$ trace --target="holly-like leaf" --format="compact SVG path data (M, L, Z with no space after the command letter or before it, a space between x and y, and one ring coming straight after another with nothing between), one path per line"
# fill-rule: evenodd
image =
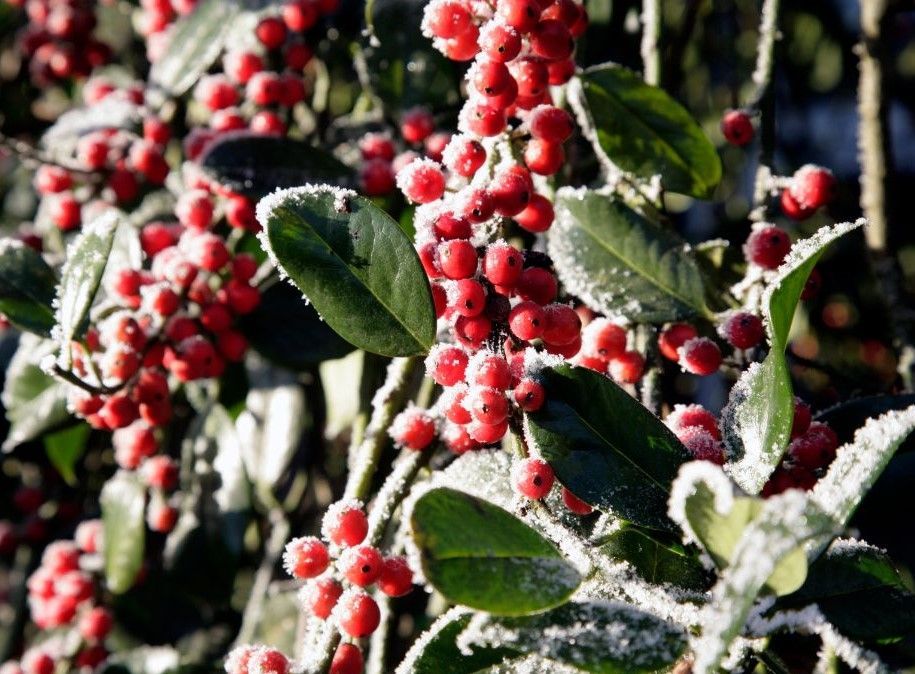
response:
M310 183L328 183L346 187L353 179L352 170L332 155L319 148L302 141L247 132L226 133L209 145L199 161L201 167L208 176L233 192L258 199L279 188L288 188Z
M694 533L720 569L726 568L730 563L736 546L748 524L758 517L762 509L763 501L755 498L735 498L727 515L717 512L714 493L704 484L698 484L694 493L686 499L685 514ZM765 585L768 589L779 595L789 594L797 590L804 582L807 572L807 561L805 551L800 546L781 559Z
M782 599L778 604L778 608L799 608L812 603L816 604L829 622L843 634L853 639L872 641L901 638L915 633L915 597L906 586L886 553L863 543L851 541L836 541L810 568L806 583L795 593Z
M42 360L52 356L56 351L56 344L49 340L43 340L34 335L26 333L21 336L19 346L7 369L2 398L10 428L1 448L8 452L20 444L39 437L45 432L61 425L69 418L65 386L45 373L40 366Z
M480 614L470 621L468 644L492 648L510 648L522 653L533 653L550 660L571 665L582 671L597 674L633 674L658 671L676 661L687 647L687 636L682 628L635 607L620 603L604 601L573 601L548 612L533 616L504 618Z
M559 191L556 203L557 218L548 235L548 248L560 279L570 292L580 297L592 308L610 316L618 316L634 322L665 322L695 315L708 316L703 277L694 255L676 234L649 221L610 195L594 191L565 188Z
M66 262L63 268L57 294L57 337L61 346L64 368L69 366L70 342L83 334L87 328L90 311L101 283L121 217L118 211L109 210L87 225L68 248Z
M722 177L721 163L715 148L686 109L658 87L646 84L640 75L617 64L607 63L587 69L579 78L599 147L596 151L605 153L611 161L625 171L645 180L660 174L662 185L668 190L701 198L709 198Z
M506 659L515 655L517 651L507 648L492 648L480 646L475 647L468 653L461 651L456 642L461 633L465 630L474 614L470 611L461 607L456 607L441 616L418 638L396 670L396 674L475 674L491 666L500 664Z
M0 312L16 327L48 338L55 323L53 304L57 282L56 275L38 252L18 240L8 238L0 240Z
M552 544L516 517L499 507L484 500L450 488L436 488L420 496L413 505L410 520L414 542L420 551L423 574L440 593L452 602L498 615L518 616L545 610L563 603L579 585L581 577Z
M90 434L90 427L83 422L68 428L46 435L43 440L49 460L66 482L72 486L76 484L75 466L77 462L84 454L86 443Z
M821 411L815 415L815 420L825 423L836 433L840 441L850 441L855 433L868 419L877 417L889 411L905 409L915 404L915 394L909 393L902 393L890 395L867 396L846 401ZM913 443L909 442L898 451L910 450Z
M338 335L318 314L314 307L303 299L300 293L288 283L279 283L270 287L262 294L260 303L254 311L243 318L240 326L251 345L257 352L269 360L291 370L300 371L306 370L325 360L340 358L353 351L354 347Z
M780 461L789 441L793 418L794 396L787 364L784 354L794 312L810 272L831 243L864 224L863 219L855 223L845 223L823 228L813 236L795 244L764 293L762 306L770 347L769 353L762 363L750 365L732 389L729 402L721 414L725 441L735 459L729 466L732 477L747 493L758 493Z
M412 244L395 221L369 201L350 192L326 186L310 186L276 192L258 203L258 219L264 228L261 241L275 263L309 299L323 319L342 337L359 348L386 356L416 355L427 352L435 340L435 315L429 284Z
M170 30L170 36L160 58L152 66L150 73L150 82L176 98L188 91L209 68L220 54L240 9L239 3L233 0L201 0L190 14L179 18Z
M115 594L121 594L130 589L143 563L145 542L145 523L144 518L146 490L137 474L125 471L118 471L104 486L100 495L104 537L103 555L105 576L108 589Z
M677 548L663 543L651 537L645 532L633 527L628 527L611 533L601 544L600 551L612 559L629 563L644 580L657 584L669 584L693 590L706 590L709 585L709 575L698 560L681 547Z
M526 428L543 457L551 464L558 480L580 498L592 505L643 526L671 530L676 528L666 515L670 486L677 474L679 466L690 458L687 451L668 428L655 416L607 377L590 369L561 365L542 371L543 384L547 392L547 402L538 412L526 415Z

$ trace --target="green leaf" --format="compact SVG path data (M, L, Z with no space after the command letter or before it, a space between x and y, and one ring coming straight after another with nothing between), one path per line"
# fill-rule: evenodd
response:
M0 244L0 312L14 325L22 330L49 337L55 323L53 305L57 281L56 275L36 250L15 239L2 239Z
M587 503L643 526L668 530L676 530L666 515L670 486L677 474L679 466L690 458L685 448L662 422L606 376L585 368L561 365L542 371L543 384L547 393L547 402L538 412L526 415L526 428L543 457L551 464L559 481Z
M893 410L902 410L915 404L915 394L909 393L902 393L889 395L868 396L854 399L843 402L820 412L815 415L815 420L828 424L837 435L842 442L852 439L855 431L859 429L869 419ZM912 443L908 443L898 451L904 451L911 448Z
M45 449L51 463L67 483L72 486L76 484L75 466L77 461L84 455L86 443L91 432L89 425L81 423L45 436L44 441Z
M437 51L420 30L425 0L374 0L369 9L369 16L375 33L364 51L369 79L375 93L388 105L401 109L422 104L438 107L456 105L460 78L454 64Z
M122 594L131 588L142 565L144 557L145 531L144 515L146 491L137 474L130 472L120 471L105 483L100 495L104 537L103 555L105 576L108 589L115 594Z
M170 37L161 58L152 65L149 76L152 83L174 97L180 96L190 89L218 58L239 12L239 3L229 0L201 0L190 14L179 18L170 29Z
M725 442L736 459L731 466L732 477L747 493L758 493L780 461L789 441L793 417L794 397L788 368L784 353L793 316L803 288L811 271L831 243L864 224L863 219L855 223L845 223L823 228L812 237L796 243L763 295L762 307L770 344L769 354L761 364L754 364L744 373L732 389L729 402L721 414Z
M652 223L612 196L594 191L565 189L559 191L556 203L557 218L548 235L548 250L566 290L580 297L592 308L610 316L619 316L634 322L665 322L695 315L711 316L706 304L703 278L693 254L675 233Z
M262 293L260 305L254 311L243 318L240 327L253 348L260 354L272 362L295 371L304 371L325 360L340 358L354 350L353 346L341 338L318 314L312 305L303 300L300 292L288 283L277 283Z
M62 349L64 367L69 367L69 350L70 342L82 335L88 326L89 313L101 283L121 217L118 211L109 210L86 226L68 248L66 262L63 268L57 294L57 320L59 331L56 336Z
M319 148L302 141L247 132L237 132L224 135L210 145L200 159L200 166L208 176L233 192L258 199L279 188L294 187L308 183L328 183L342 186L351 182L353 178L352 170L332 155Z
M428 491L415 502L410 519L414 541L419 549L424 576L449 601L500 615L523 615L548 609L565 602L581 581L580 575L547 540L520 520L501 508L486 501L450 488L439 488Z
M682 547L676 548L664 544L636 528L628 527L614 532L601 543L600 551L614 560L624 561L632 565L636 572L646 581L657 584L669 584L693 590L706 590L709 585L709 574L695 557L689 555Z
M776 608L799 608L812 603L816 604L830 623L842 634L853 639L867 641L880 641L905 637L915 633L915 597L905 585L889 557L881 550L853 541L841 541L833 544L810 568L807 580L797 592L781 600Z
M523 653L534 653L553 661L569 664L582 671L597 674L635 674L643 672L654 672L674 663L686 649L687 637L682 628L632 606L620 603L603 601L574 601L548 612L533 616L508 618L480 615L472 620L469 629L471 636L470 643L492 648L511 648Z
M716 150L687 110L658 87L646 84L641 76L619 65L609 63L588 68L580 77L581 85L599 145L598 151L604 151L611 161L625 171L645 180L660 174L663 187L672 191L701 198L709 198L722 177L721 163Z
M505 659L516 655L516 651L508 648L474 647L470 654L463 653L456 643L457 638L467 628L474 613L457 606L444 614L427 630L419 637L396 670L396 674L474 674L491 666L502 663Z
M751 498L735 498L728 514L723 515L715 509L715 496L705 484L700 483L693 494L686 499L685 514L693 531L719 568L726 568L731 562L736 546L748 524L758 517L762 509L763 500ZM782 559L766 582L766 587L777 595L789 594L797 590L804 582L807 572L807 560L804 550L798 547Z
M362 197L326 186L309 186L275 193L258 204L258 219L264 228L261 241L275 263L309 299L323 319L342 337L359 348L386 356L416 355L426 353L434 342L436 331L435 315L428 281L412 244L393 219Z
M25 442L35 439L47 431L63 424L70 417L67 407L67 395L65 386L45 373L39 365L42 360L56 353L56 344L49 340L43 340L34 335L26 333L21 336L19 346L7 369L2 398L10 428L2 447L3 451L8 451Z

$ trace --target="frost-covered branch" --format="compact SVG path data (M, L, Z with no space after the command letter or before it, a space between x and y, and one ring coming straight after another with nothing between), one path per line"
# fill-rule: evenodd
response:
M641 43L641 53L644 70L644 78L647 84L659 85L661 74L661 55L659 45L659 40L661 29L661 13L660 0L643 0L641 17L643 28Z
M755 220L763 220L765 216L765 205L770 188L775 140L774 109L774 99L772 89L775 43L779 36L778 23L780 0L765 0L762 7L756 63L752 78L755 89L747 107L759 109L760 138L761 142L759 163L755 180L753 202L754 210L750 217Z

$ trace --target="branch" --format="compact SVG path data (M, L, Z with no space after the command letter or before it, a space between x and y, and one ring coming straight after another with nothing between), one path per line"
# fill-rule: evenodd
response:
M775 42L779 38L778 23L780 0L764 0L761 12L761 17L756 65L752 77L755 89L747 107L759 109L761 149L755 181L751 219L757 221L765 219L772 169L775 141L775 108L772 88Z
M646 83L657 86L660 84L661 72L661 56L659 45L662 18L661 13L660 0L643 0L641 18L643 26L641 45L640 49L644 68L644 79Z
M88 169L83 165L64 160L53 158L30 144L8 136L0 132L0 147L6 148L26 163L39 164L48 164L60 167L70 172L82 175L92 182L98 182L101 178L97 172Z
M269 538L264 547L264 555L256 573L250 596L244 611L241 627L235 641L236 645L249 643L253 640L255 631L261 620L271 580L277 563L284 549L289 536L290 528L289 523L281 509L275 509L270 511L268 519L271 530Z

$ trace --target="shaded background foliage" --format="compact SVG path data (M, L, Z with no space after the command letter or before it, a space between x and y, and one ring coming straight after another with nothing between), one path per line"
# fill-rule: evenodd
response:
M751 0L666 0L663 4L661 85L692 112L721 151L725 176L710 203L672 202L680 231L692 242L717 237L730 241L735 256L747 235L756 153L725 145L718 126L722 111L747 99L756 51L759 3ZM775 168L786 175L809 161L832 168L841 186L829 214L836 220L852 220L860 215L856 100L858 77L859 8L856 0L783 0L782 39L778 42L774 86L776 118ZM839 400L899 389L891 317L859 239L842 242L821 265L823 289L798 321L788 351L799 393L822 411ZM442 126L451 126L460 105L454 85L460 74L419 36L420 0L375 0L373 11L380 45L353 47L352 39L361 33L363 2L347 0L336 18L336 30L318 47L336 82L314 123L329 142L348 136L345 126L328 121L359 107L363 84L371 87L384 101L431 104ZM144 591L124 597L118 610L151 645L178 642L182 648L216 652L234 636L253 573L246 569L232 588L233 569L253 567L254 558L225 556L198 537L169 563L177 571L167 583L153 577ZM915 49L915 6L901 2L884 29L891 157L887 213L891 228L891 245L901 276L899 307L915 311L915 232L909 225L908 196L915 184ZM27 443L0 458L0 518L14 516L9 496L19 484L42 484L51 497L33 526L64 532L83 514L92 516L103 479L114 467L104 436L91 434L71 485L42 456L46 449L41 442ZM344 446L323 456L311 451L346 412L343 401L326 400L318 367L304 362L300 386L307 413L294 467L281 481L280 497L291 512L292 530L310 530L344 471ZM13 42L21 17L6 4L0 4L0 131L9 136L36 140L57 116L73 92L52 88L36 92L22 71ZM915 461L909 452L898 455L857 517L866 539L889 548L895 558L915 567L915 528L893 506L915 486ZM640 0L588 0L591 27L579 46L578 61L582 67L612 60L639 70ZM0 149L0 226L6 235L33 217L36 204L29 186L29 172ZM719 377L687 378L668 367L663 383L668 401L697 400L717 411L726 396L726 382ZM0 569L0 597L10 602L0 608L0 661L10 651L20 615L9 608L21 603L22 574L35 560L17 559L12 569ZM120 49L130 37L128 14L120 4L100 7L102 30L119 53L129 56L120 66L143 78L147 67L138 50ZM568 151L583 180L597 171L583 160L591 151L584 143ZM797 238L814 232L826 216L820 215L800 224L778 219ZM200 567L182 562L201 557L219 561L224 574L200 574ZM0 365L5 366L15 347L13 339L0 337ZM284 610L294 626L294 612L277 602L275 631L282 632ZM178 424L189 424L191 409L178 408ZM231 413L240 409L229 390L225 403ZM400 631L412 632L408 604ZM395 213L404 207L394 196L388 205ZM421 616L421 596L408 599ZM152 547L164 555L163 540L152 540ZM0 420L0 435L7 435L5 414ZM318 478L304 478L314 468Z

